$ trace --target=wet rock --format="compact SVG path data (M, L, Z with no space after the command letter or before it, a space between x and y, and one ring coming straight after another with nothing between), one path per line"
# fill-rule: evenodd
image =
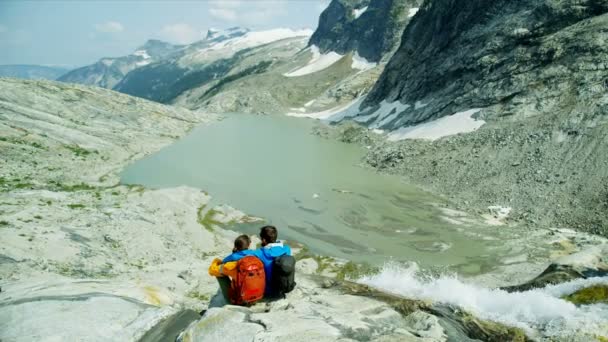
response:
M443 340L447 338L443 327L441 326L437 317L425 312L421 311L416 311L409 315L405 318L407 323L410 328L410 332L417 336L425 338L429 338L435 340Z
M563 298L575 304L580 305L587 305L591 304L604 303L608 304L608 285L596 285L591 287L583 288Z
M523 284L513 286L503 287L501 289L511 292L518 292L530 290L536 288L542 288L549 285L562 283L577 279L583 279L595 276L604 276L608 275L608 269L599 269L572 265L552 264L539 275L533 279Z

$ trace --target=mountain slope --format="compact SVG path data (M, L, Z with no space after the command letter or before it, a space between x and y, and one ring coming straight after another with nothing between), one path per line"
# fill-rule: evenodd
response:
M318 27L310 40L309 45L317 46L323 53L333 51L342 54L355 51L360 56L371 62L378 62L397 46L402 33L409 19L420 5L423 0L358 0L354 1L338 0L332 0L328 7L321 14Z
M127 56L112 58L103 58L94 64L76 69L57 79L63 82L76 83L88 85L94 85L105 88L113 88L129 72L135 69L149 64L167 57L181 48L177 46L157 40L149 40L132 54Z
M608 104L606 60L608 56L608 2L595 0L565 1L556 0L476 1L435 0L425 3L404 32L401 45L388 64L379 80L359 108L350 111L350 117L366 126L387 131L390 140L409 139L398 144L381 142L371 149L366 161L373 166L403 175L411 181L435 192L446 194L465 208L487 213L489 206L510 207L512 219L526 222L533 226L571 227L608 236L608 156ZM442 138L442 134L465 120L475 132ZM365 133L372 140L377 138Z
M0 77L9 77L27 79L43 79L54 80L66 73L67 73L69 69L57 67L52 67L36 65L0 65Z
M134 71L128 74L121 82L116 85L115 89L124 93L164 103L170 102L185 91L217 82L229 73L247 52L251 48L274 42L299 36L306 36L307 32L302 32L282 29L254 32L247 30L234 28L227 31L228 35L214 31L210 32L205 40L189 45L173 56Z
M604 61L607 53L604 29L607 18L603 15L608 9L606 1L586 0L572 2L556 0L498 1L489 2L480 0L463 2L452 0L428 1L404 32L401 45L389 63L380 79L363 104L365 116L372 113L382 101L391 102L398 100L409 107L379 127L390 130L473 108L499 106L502 113L534 115L552 112L556 109L569 108L571 104L595 93L603 86L606 73ZM382 118L372 115L365 122L376 122Z

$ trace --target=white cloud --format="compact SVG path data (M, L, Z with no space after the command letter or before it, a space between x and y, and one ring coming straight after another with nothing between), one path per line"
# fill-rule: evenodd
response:
M237 22L248 25L254 25L266 22L278 16L287 15L286 0L266 0L252 1L230 0L217 0L209 2L209 12L211 16L222 21Z
M168 25L162 28L161 33L163 38L171 42L182 44L189 44L202 38L198 30L187 24L183 23L175 23L177 24Z
M109 21L101 24L96 24L95 27L96 31L106 33L118 33L124 31L124 28L122 24L118 22L113 21Z
M236 10L243 5L241 1L237 0L217 0L209 2L209 11L210 15L218 19L228 21L233 21L237 20L238 16Z
M235 21L237 18L237 12L231 9L217 8L209 8L209 13L214 17L221 20L230 21Z
M319 12L321 12L325 10L329 5L329 1L327 0L321 0L318 4L318 8Z

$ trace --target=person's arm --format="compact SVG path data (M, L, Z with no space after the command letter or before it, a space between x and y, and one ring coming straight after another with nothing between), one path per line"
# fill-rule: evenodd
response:
M231 279L235 279L237 271L236 273L237 262L229 262L221 265L221 274L225 276L229 276Z
M284 246L286 250L286 255L290 255L290 256L292 255L290 246L286 245L284 245Z
M216 277L220 277L224 275L221 272L221 268L222 260L218 259L220 258L215 258L212 262L208 269L209 275Z

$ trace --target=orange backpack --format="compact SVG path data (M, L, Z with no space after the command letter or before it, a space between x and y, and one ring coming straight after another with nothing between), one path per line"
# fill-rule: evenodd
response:
M236 273L237 273L236 277L232 282L229 296L232 304L239 305L251 305L263 298L265 289L265 275L263 263L256 256L245 256L237 262Z

